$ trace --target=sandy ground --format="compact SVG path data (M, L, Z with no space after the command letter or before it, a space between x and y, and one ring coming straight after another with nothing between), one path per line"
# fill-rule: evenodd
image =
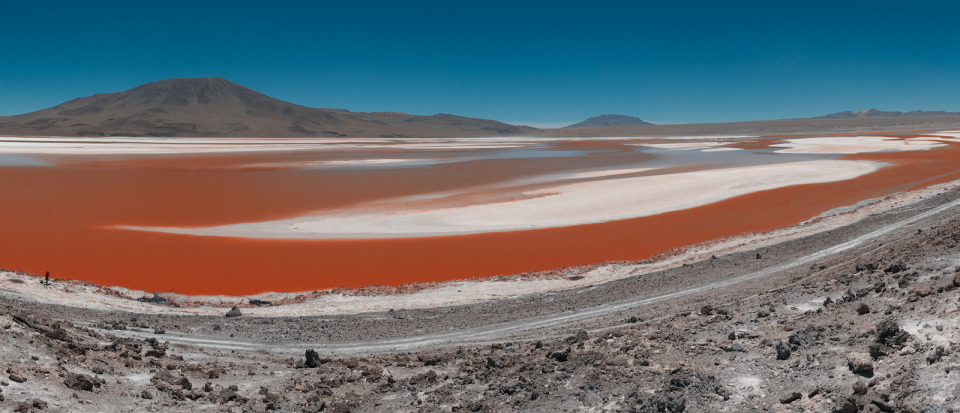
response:
M796 139L788 139L781 143L770 145L774 147L781 147L787 149L777 149L775 153L794 154L852 154L888 151L899 151L926 150L944 146L945 144L935 139L926 139L920 138L902 139L878 136L835 136L833 137L820 137Z

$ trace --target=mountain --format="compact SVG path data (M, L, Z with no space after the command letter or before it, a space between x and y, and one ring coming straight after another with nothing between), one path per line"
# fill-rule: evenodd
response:
M564 127L567 128L579 128L598 127L621 126L628 126L651 125L653 123L646 122L636 117L623 115L607 114L590 118L581 122Z
M145 84L122 92L97 94L72 100L53 107L22 115L0 117L0 133L14 135L87 136L161 136L304 137L358 136L363 137L442 137L524 135L537 129L511 125L491 120L470 118L446 114L420 116L394 112L351 112L347 110L311 108L290 103L267 96L222 78L210 77L163 80Z
M897 112L879 111L875 109L868 110L848 111L840 112L812 118L815 119L838 119L857 118L880 117L893 117L916 116L955 116L960 115L960 112L930 111L921 111L917 110L908 112Z

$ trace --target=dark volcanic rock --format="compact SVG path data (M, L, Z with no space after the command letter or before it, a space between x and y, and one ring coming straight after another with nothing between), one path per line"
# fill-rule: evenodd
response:
M793 392L787 391L789 392L784 392L780 394L779 400L781 404L788 404L793 402L802 398L802 393L794 391Z
M146 296L138 298L137 301L148 303L161 304L161 305L169 303L167 299L163 298L156 294L155 294L151 297L146 297Z
M861 264L859 263L855 265L855 269L857 272L868 271L873 271L877 269L878 268L876 264L876 263L871 262L869 263L865 263Z
M668 400L666 404L667 410L674 413L684 412L686 408L686 399L683 397L677 397L669 396Z
M898 273L906 270L909 268L901 261L891 265L887 268L883 272L890 273Z
M817 327L811 324L810 323L804 330L796 332L790 335L788 339L789 344L801 347L805 347L814 344L819 338L820 333Z
M571 350L569 347L566 347L561 350L548 353L547 357L558 361L563 362L567 361Z
M863 353L851 353L847 355L847 363L850 370L857 374L868 377L872 377L873 373L873 361L869 354Z
M233 306L226 314L225 316L228 317L238 317L242 315L242 314L238 307L237 306Z
M79 374L69 373L64 380L64 384L68 387L75 390L92 391L97 383L91 376L84 374Z
M791 350L788 344L784 343L783 341L779 341L776 346L777 358L779 360L785 360L789 358L791 354Z
M308 349L305 353L305 361L304 363L306 367L313 368L320 366L320 359L319 355L316 351L312 349Z
M886 318L876 325L876 342L893 348L901 348L910 337L910 334L902 330L896 320L892 318Z

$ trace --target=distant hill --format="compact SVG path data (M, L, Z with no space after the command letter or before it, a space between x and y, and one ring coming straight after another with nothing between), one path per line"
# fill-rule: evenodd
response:
M564 127L565 128L582 128L599 127L622 126L652 125L652 123L646 122L636 117L623 115L607 114L590 118L578 123Z
M11 135L96 136L164 136L301 137L357 136L364 137L438 137L524 135L537 129L511 125L491 120L470 118L446 114L420 116L394 112L351 112L347 110L311 108L290 103L267 96L222 78L209 77L163 80L145 84L123 92L98 94L69 101L54 107L22 115L0 117L0 133Z
M869 109L870 110L847 111L830 114L813 118L814 119L837 119L860 118L883 117L901 117L924 116L955 116L960 115L960 112L930 111L918 111L902 112L894 111L890 112L886 111L879 111L875 109Z

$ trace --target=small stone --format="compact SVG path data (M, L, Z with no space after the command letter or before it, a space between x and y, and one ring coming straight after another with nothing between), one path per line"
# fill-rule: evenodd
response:
M145 390L141 392L141 398L144 399L150 400L153 399L153 396L151 392L147 390Z
M64 380L64 384L68 387L75 390L92 391L94 387L95 383L94 379L90 376L85 374L77 374L69 373Z
M758 317L760 318L764 318L770 316L770 312L766 310L759 310L757 314Z
M789 345L780 340L776 346L777 356L777 360L785 360L789 358L791 354L791 350Z
M319 355L316 351L312 349L308 349L305 353L305 363L306 367L313 368L320 366L320 359Z
M884 271L887 273L898 273L904 271L905 271L909 268L901 261L891 265L886 269Z
M561 350L553 352L548 353L547 357L556 360L560 362L567 362L571 349L568 347L566 347Z
M789 404L793 402L802 398L802 394L796 391L790 392L789 391L781 393L779 400L781 404Z
M159 327L154 327L154 334L165 334L165 330L163 328Z
M233 306L231 310L230 310L226 313L226 317L238 317L242 315L242 314L238 307L237 306Z
M862 315L867 314L871 311L868 305L861 303L857 310L858 315Z
M844 400L837 402L836 406L833 411L839 413L857 413L858 409L856 405L853 401L849 400Z
M19 383L22 383L27 381L27 379L23 376L19 374L15 373L11 373L8 377L11 381Z
M851 353L847 355L848 368L856 374L868 377L872 376L873 372L873 363L869 354L863 353Z
M859 380L853 384L852 389L854 393L854 394L861 395L866 394L868 390L868 386L866 382L863 380Z
M666 406L668 411L673 413L677 413L685 411L686 405L686 401L684 397L673 398L673 396L669 396Z

